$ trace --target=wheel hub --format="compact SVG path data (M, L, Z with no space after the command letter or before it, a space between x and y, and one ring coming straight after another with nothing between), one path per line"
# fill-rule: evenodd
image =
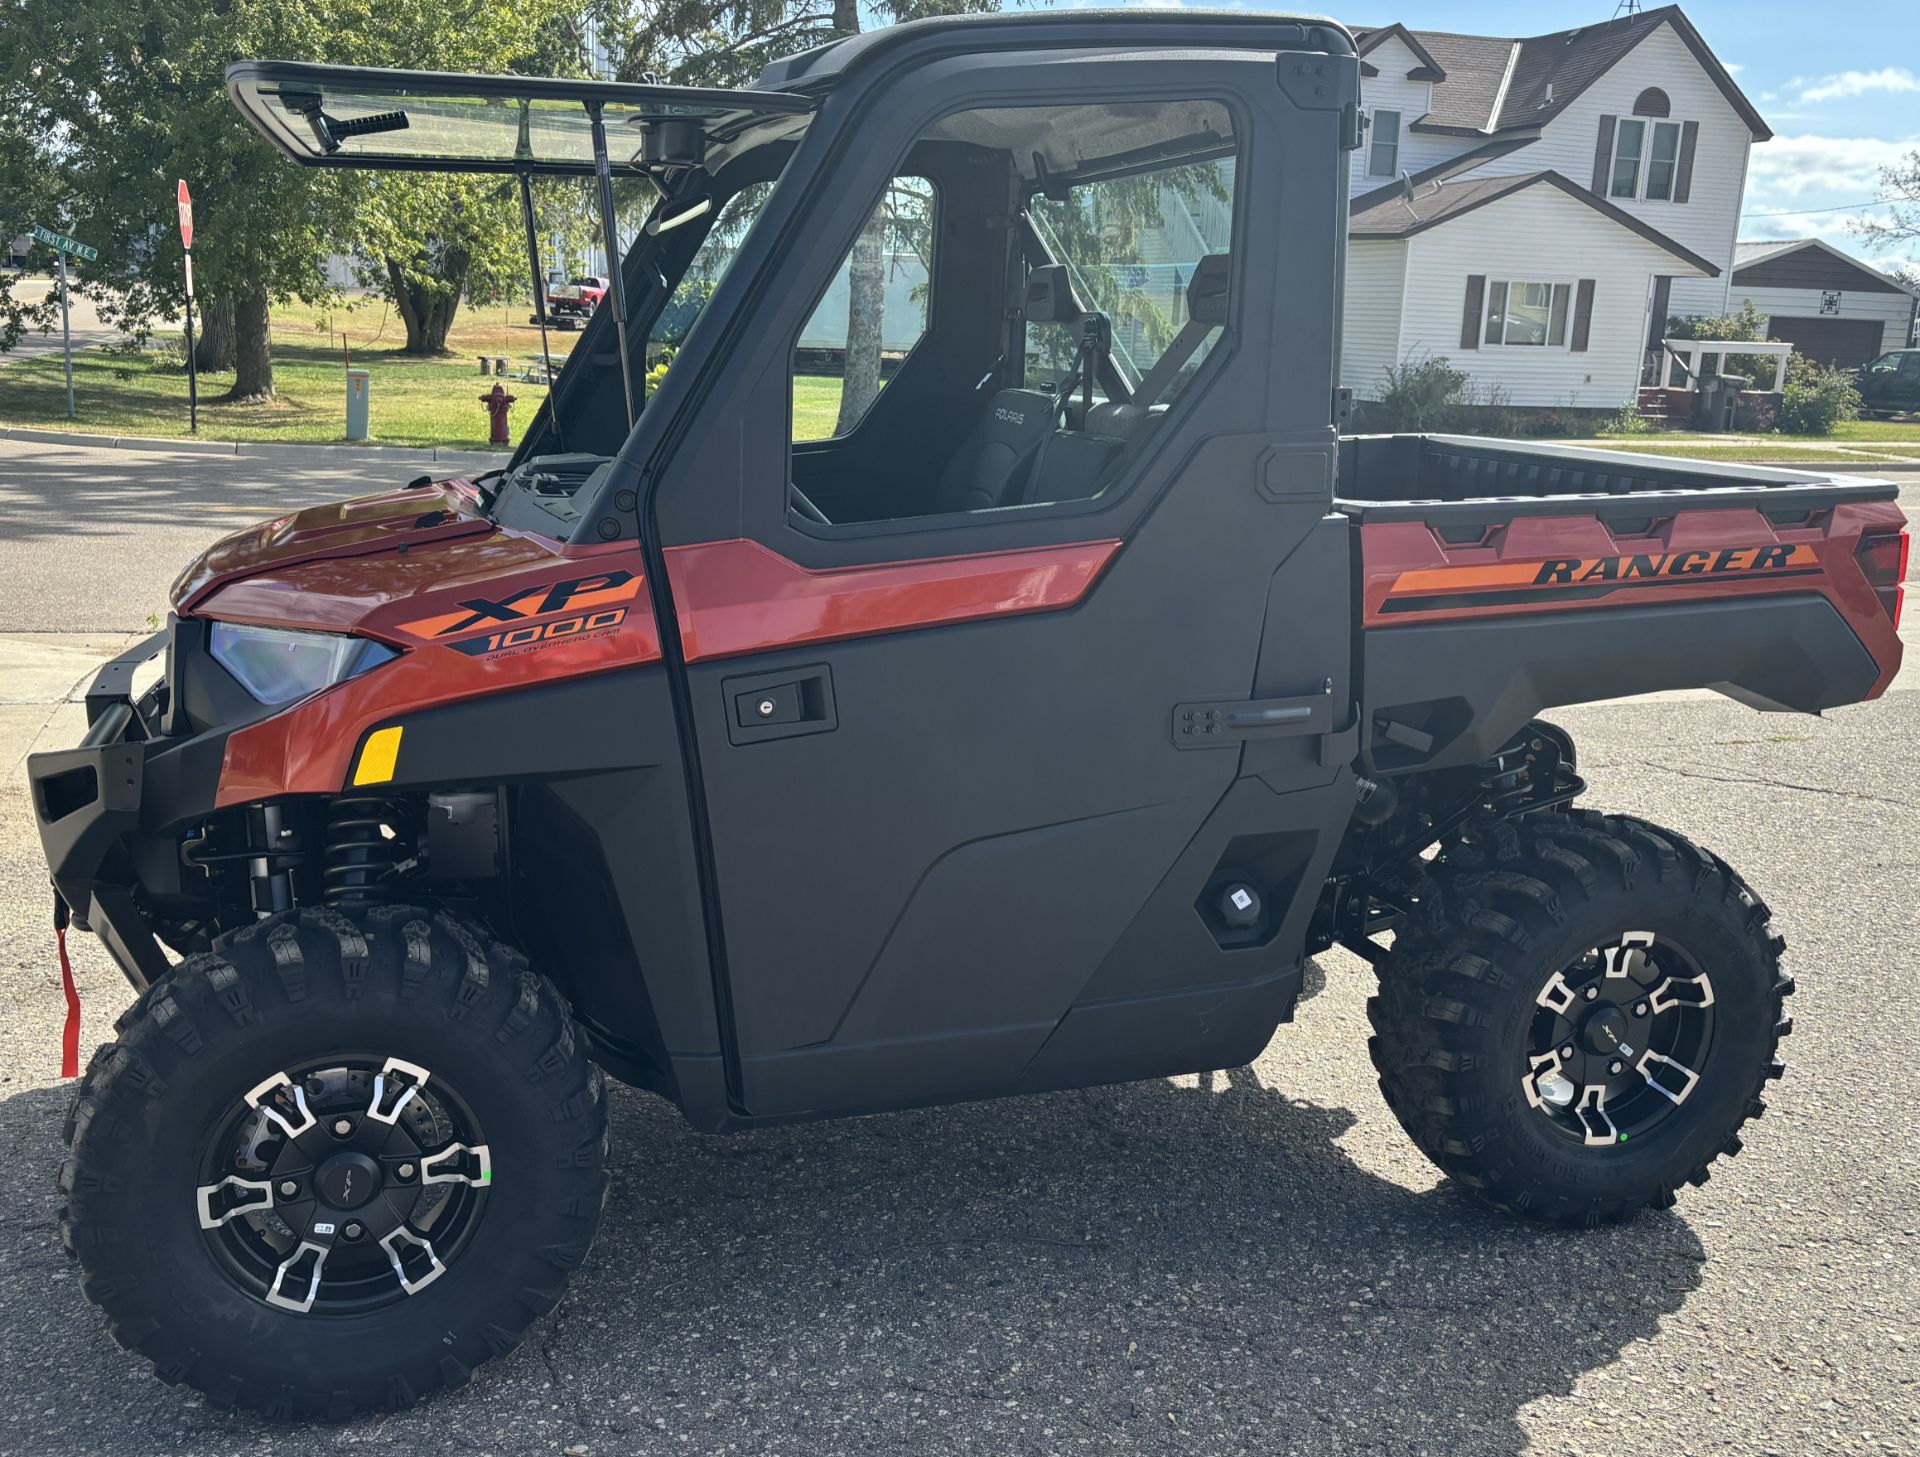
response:
M1712 1043L1714 993L1709 977L1682 948L1647 931L1630 931L1551 975L1538 995L1520 1084L1527 1100L1563 1137L1586 1146L1620 1145L1653 1131L1692 1096Z
M441 1278L469 1241L482 1215L493 1174L491 1154L469 1107L429 1070L396 1058L348 1054L275 1072L236 1100L233 1112L211 1139L195 1193L198 1221L214 1260L247 1291L271 1306L298 1313L356 1314L409 1298Z
M1583 1020L1578 1040L1590 1055L1602 1058L1631 1058L1637 1055L1628 1013L1616 1005L1603 1004L1594 1008Z
M320 1165L314 1177L314 1189L320 1199L337 1210L346 1211L356 1210L370 1202L380 1190L383 1182L380 1165L365 1153L345 1152L333 1156Z

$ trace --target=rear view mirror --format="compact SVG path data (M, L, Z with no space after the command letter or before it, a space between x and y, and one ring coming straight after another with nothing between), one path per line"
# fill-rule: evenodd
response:
M713 209L713 201L710 196L703 194L666 201L662 204L646 222L645 231L650 236L664 233L705 215Z

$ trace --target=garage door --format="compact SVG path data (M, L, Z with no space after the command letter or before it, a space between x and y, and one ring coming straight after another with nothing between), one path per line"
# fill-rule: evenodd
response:
M1862 366L1882 354L1882 321L1833 318L1774 318L1770 321L1769 338L1792 343L1798 351L1817 361L1848 367Z

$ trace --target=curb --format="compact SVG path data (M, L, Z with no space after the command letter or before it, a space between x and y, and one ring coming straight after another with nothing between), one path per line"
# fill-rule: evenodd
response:
M215 441L46 430L32 428L0 427L0 440L92 448L235 456L258 455L317 454L403 461L413 458L462 464L503 465L508 454L440 447L430 447L248 441Z

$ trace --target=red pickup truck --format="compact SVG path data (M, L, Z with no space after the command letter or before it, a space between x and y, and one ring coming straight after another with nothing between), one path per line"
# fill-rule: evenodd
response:
M565 329L586 324L607 293L609 282L604 276L579 276L564 284L553 286L548 295L549 314L553 322Z
M1462 438L1338 436L1343 233L1360 64L1344 29L1286 16L1058 10L900 25L780 62L740 92L243 62L228 77L234 100L271 141L303 165L644 174L663 196L622 265L627 308L601 310L507 470L303 511L235 533L184 569L165 630L101 674L84 743L28 765L60 920L98 932L140 995L86 1071L68 1133L61 1227L118 1339L218 1402L301 1416L406 1406L514 1345L584 1259L607 1193L605 1073L652 1092L709 1131L1243 1065L1291 1018L1308 956L1340 944L1375 966L1370 1052L1389 1105L1440 1169L1501 1210L1576 1226L1628 1218L1703 1180L1763 1108L1793 985L1767 905L1733 868L1677 831L1582 806L1575 744L1542 716L1557 706L1691 686L1808 714L1880 695L1897 670L1906 527L1887 482ZM913 239L926 271L927 332L849 427L797 428L796 343L879 228L907 228L915 198L938 199ZM1156 195L1191 196L1217 229L1202 256L1100 272ZM713 285L665 380L642 400L624 357L689 276ZM160 681L134 693L134 667L164 655Z

